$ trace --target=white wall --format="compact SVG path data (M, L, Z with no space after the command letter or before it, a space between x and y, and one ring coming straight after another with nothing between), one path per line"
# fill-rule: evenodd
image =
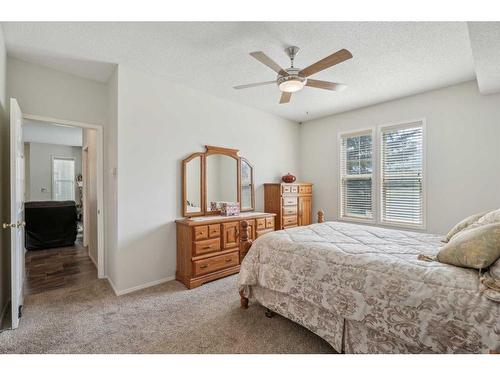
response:
M7 85L8 95L17 99L23 113L33 114L67 120L71 120L96 124L105 124L107 119L107 108L106 85L102 83L79 77L8 57L7 62Z
M458 221L470 214L484 210L500 207L500 95L480 96L475 81L462 84L400 99L304 123L300 128L301 154L300 177L314 183L314 210L324 209L329 220L338 218L338 133L371 127L389 123L426 117L427 123L427 227L427 231L437 233L445 233Z
M9 123L7 118L6 87L6 51L2 26L0 24L0 178L2 182L0 185L0 222L8 222L10 219L10 209L9 205L10 185L4 181L9 181ZM8 231L0 230L0 329L2 325L3 314L10 298L10 235ZM10 324L10 322L5 322L5 324Z
M25 190L27 193L26 199L30 201L43 201L52 200L52 157L67 157L74 158L75 162L75 176L82 174L82 147L74 146L59 145L40 143L26 143L25 145L29 147L29 158L25 157L26 169L26 173L30 172L26 179L26 185ZM75 200L78 204L80 201L79 192L75 181Z
M240 155L247 157L255 167L256 199L257 209L263 209L263 183L277 181L283 173L296 171L298 167L298 125L293 122L171 83L159 76L151 76L120 65L119 70L118 93L118 241L117 258L118 266L115 287L121 291L147 283L175 276L176 265L176 237L174 220L181 215L181 160L192 152L203 151L206 144L240 149Z
M107 176L104 187L104 199L106 203L105 220L105 240L106 256L105 263L106 275L115 288L118 273L117 269L118 265L118 184L117 176L118 154L118 77L119 67L116 67L107 85L106 91L108 105L107 112L107 126L104 138L104 157L105 161L104 172Z
M97 131L90 129L84 129L84 143L82 157L82 169L84 188L84 229L89 255L95 264L97 264L97 241L98 237L97 214Z
M64 126L53 124L42 123L28 120L23 120L23 138L24 142L46 143L51 144L57 144L71 146L82 146L83 142L82 143L83 133L82 128Z

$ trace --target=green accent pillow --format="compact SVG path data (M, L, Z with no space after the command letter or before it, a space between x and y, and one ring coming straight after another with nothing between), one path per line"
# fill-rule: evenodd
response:
M442 248L437 255L437 261L461 267L479 269L485 269L491 265L500 258L500 223L493 223L464 231L454 236L452 240Z
M442 242L446 243L450 241L453 236L454 236L471 225L475 223L484 216L484 215L489 213L489 211L485 211L487 212L484 212L472 215L464 219L454 226L448 233L445 237Z

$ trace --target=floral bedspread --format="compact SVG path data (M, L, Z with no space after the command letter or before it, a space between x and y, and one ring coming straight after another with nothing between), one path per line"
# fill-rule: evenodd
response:
M478 271L417 259L419 254L436 254L442 245L440 236L429 234L337 222L327 222L270 233L256 240L242 263L239 279L240 289L245 291L247 296L252 297L252 285L261 292L265 290L298 302L294 311L287 311L285 315L309 328L319 323L305 321L307 316L317 317L319 311L353 323L358 326L362 324L369 332L378 332L385 337L393 337L408 346L427 352L445 353L456 352L487 352L500 349L500 304L483 297ZM321 336L336 336L328 342L340 341L338 329L339 325L336 321L331 333L323 324ZM365 337L363 347L369 351ZM308 308L315 312L308 315Z

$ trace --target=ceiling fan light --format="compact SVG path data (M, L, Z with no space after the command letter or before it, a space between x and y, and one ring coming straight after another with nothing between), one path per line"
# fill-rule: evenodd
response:
M283 92L287 92L292 93L300 90L304 87L306 82L305 80L295 79L289 79L279 83L279 89Z

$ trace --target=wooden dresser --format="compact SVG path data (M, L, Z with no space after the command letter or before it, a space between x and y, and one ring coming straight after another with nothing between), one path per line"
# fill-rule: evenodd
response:
M284 229L299 226L308 225L312 223L312 183L265 183L264 190L265 212L276 213L276 230Z
M246 212L236 216L205 216L197 218L183 219L176 220L177 232L177 264L176 279L191 289L199 286L206 282L221 278L239 272L240 264L246 253L246 249L241 244L240 234L243 221L248 224L248 239L253 240L264 234L275 231L275 213Z

